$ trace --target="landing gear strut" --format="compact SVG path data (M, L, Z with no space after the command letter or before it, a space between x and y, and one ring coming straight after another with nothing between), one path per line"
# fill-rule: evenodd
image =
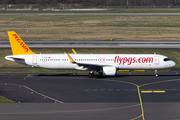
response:
M156 69L155 72L155 76L158 77L158 73Z
M90 71L89 73L89 77L92 78L94 75L94 71Z

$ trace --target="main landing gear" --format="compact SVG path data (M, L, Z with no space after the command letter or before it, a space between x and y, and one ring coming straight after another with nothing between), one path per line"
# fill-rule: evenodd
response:
M155 72L155 76L158 77L158 73L156 69Z
M90 71L89 74L89 78L92 78L94 75L94 71Z

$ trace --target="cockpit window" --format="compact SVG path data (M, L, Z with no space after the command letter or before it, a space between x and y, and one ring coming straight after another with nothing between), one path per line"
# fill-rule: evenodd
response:
M164 58L164 61L169 61L171 59L167 58Z

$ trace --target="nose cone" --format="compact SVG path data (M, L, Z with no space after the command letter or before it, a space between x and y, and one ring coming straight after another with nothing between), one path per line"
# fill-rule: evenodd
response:
M172 67L175 67L176 65L176 64L173 60L172 62Z
M176 63L173 61L170 61L166 62L166 63L165 67L168 68L172 68L176 66Z

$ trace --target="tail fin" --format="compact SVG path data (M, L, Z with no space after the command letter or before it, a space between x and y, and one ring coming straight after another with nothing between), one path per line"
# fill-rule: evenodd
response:
M29 48L18 35L15 31L7 31L9 38L9 40L10 42L13 55L24 55L33 54L37 54L33 52L29 49Z

